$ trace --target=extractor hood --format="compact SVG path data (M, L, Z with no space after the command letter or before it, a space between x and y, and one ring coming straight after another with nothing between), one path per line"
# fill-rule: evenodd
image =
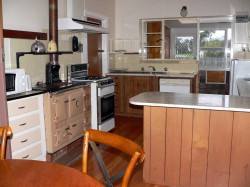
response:
M71 18L59 18L58 21L58 30L78 31L80 32L91 33L108 34L108 29L103 27L99 24L95 22L93 22L82 20Z

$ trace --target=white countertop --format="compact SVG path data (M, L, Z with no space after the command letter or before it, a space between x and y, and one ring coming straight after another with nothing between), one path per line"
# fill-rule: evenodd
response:
M216 110L239 111L250 112L250 97L234 96L225 95L205 94L185 94L177 93L157 92L146 92L130 98L129 102L134 105L150 106L165 107L187 108Z
M247 81L243 78L238 78L237 81L236 81L239 93L240 96L249 97L250 97L250 80Z

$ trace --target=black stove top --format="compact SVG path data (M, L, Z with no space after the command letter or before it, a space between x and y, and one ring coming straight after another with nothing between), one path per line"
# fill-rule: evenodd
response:
M84 85L87 84L83 82L75 83L63 82L60 82L56 83L48 84L44 83L38 84L34 87L31 89L35 90L39 90L44 91L54 92L66 89L75 87L79 85L80 87L80 85Z
M70 80L73 82L86 82L84 81L89 82L96 82L105 80L109 79L108 77L100 76L84 76L80 77L75 77Z

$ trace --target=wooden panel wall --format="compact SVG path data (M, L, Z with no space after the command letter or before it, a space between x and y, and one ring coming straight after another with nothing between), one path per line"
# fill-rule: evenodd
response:
M165 185L171 187L213 187L217 186L244 187L250 186L250 172L249 168L250 162L250 113L223 111L188 109L156 107L144 107L144 148L146 153L146 157L143 170L143 177L146 183Z

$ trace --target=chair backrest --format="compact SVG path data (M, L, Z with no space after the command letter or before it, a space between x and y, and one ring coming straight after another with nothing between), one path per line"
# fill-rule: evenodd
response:
M7 126L3 126L5 127L0 127L0 160L3 160L5 157L6 147L7 137L10 137L12 135L12 131L11 127Z
M121 136L112 133L96 130L90 129L84 131L84 135L82 165L82 172L87 173L88 148L89 143L90 144L99 164L104 175L106 181L103 183L107 186L113 186L112 183L116 180L122 177L123 177L122 182L122 187L126 187L127 186L133 170L137 163L138 164L139 164L143 162L145 157L145 153L142 147L130 140ZM97 147L95 143L94 142L107 145L116 149L130 156L131 158L129 162L127 167L122 171L114 176L110 177L103 160Z

